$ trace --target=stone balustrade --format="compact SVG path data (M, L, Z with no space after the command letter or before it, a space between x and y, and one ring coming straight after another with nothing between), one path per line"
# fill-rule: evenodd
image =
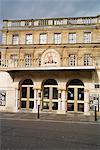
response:
M1 71L4 67L4 69L8 68L6 69L11 68L37 68L46 67L47 69L47 66L43 65L45 66L41 66L41 61L38 59L34 60L36 59L18 59L14 60L8 59L10 60L6 59L1 59L0 62L0 69ZM71 66L67 63L68 61L68 60L66 60L66 64L62 64L57 67L77 67L75 68L80 67L86 67L88 66L84 66L83 60L81 63L78 63L77 61L77 65L73 66ZM93 63L91 66L99 68L98 67L100 68L100 60L99 63L96 62L96 58L95 60L94 58ZM52 63L51 66L49 63L48 67L53 67Z
M42 19L38 19L22 20L3 20L3 28L23 27L25 28L26 27L35 27L50 26L59 26L74 25L84 25L99 24L100 22L100 16L97 16L93 17L84 17L68 18L54 18Z

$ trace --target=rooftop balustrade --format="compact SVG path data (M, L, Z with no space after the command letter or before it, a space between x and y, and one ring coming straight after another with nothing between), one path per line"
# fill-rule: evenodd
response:
M97 16L93 17L84 17L68 18L54 18L42 19L38 19L22 20L3 20L3 28L10 28L21 27L25 27L23 28L28 27L35 27L50 26L59 26L74 25L87 25L96 24L100 23L100 16Z

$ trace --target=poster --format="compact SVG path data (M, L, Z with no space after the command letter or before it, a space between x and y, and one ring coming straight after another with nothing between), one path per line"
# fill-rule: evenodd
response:
M5 106L6 104L6 91L0 91L0 106Z

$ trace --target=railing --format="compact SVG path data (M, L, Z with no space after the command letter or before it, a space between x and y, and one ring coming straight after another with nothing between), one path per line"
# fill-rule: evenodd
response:
M55 66L56 67L85 67L89 66L88 67L90 66L100 68L100 61L97 62L93 61L94 62L90 64L92 65L84 65L84 63L82 60L81 64L79 61L79 65L77 61L76 65L71 65L67 62L70 61L66 59L66 64L64 64L60 63L62 64L58 66L54 65L51 63L51 66L49 62L48 66L47 64L45 65L44 63L44 66L41 65L41 60L37 59L17 59L13 60L9 59L10 60L5 59L1 59L0 62L0 70L5 69L10 69L8 68L12 69L27 68L25 69L30 68L37 68L41 67L39 68L44 67L46 67L46 68Z
M33 67L33 60L31 59L20 59L10 60L2 59L4 60L0 60L0 68L22 68Z
M23 20L4 20L3 23L4 23L3 26L4 28L15 27L25 27L23 28L28 27L43 26L59 26L64 25L62 26L67 25L83 25L87 24L87 25L91 24L95 24L100 23L100 16L95 16L97 17L85 17L69 18L55 18L43 19L39 19Z

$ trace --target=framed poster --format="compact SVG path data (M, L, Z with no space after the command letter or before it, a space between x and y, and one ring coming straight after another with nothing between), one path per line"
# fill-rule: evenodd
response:
M0 91L0 106L5 106L6 104L6 91Z

